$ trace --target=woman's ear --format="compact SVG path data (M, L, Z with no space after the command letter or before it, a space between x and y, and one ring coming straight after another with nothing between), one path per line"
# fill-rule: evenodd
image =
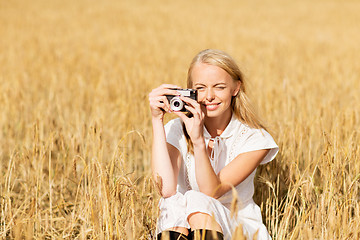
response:
M234 97L237 96L240 90L241 85L240 81L236 81L236 88L234 90L233 95Z

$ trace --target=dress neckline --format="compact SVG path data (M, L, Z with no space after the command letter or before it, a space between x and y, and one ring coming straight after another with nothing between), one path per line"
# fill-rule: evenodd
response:
M237 119L235 116L236 115L232 113L232 115L230 121L223 132L219 135L213 138L208 131L205 126L205 125L203 126L204 130L204 136L206 140L211 140L215 141L216 138L220 138L225 139L230 138L234 133L233 129L234 130L236 125Z

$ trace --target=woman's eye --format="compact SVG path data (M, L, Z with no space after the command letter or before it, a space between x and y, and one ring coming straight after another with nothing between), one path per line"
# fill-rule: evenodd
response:
M225 86L218 86L215 88L222 90L226 88Z

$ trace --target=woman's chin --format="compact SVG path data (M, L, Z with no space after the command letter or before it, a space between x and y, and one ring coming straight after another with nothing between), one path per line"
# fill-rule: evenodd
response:
M219 117L223 118L225 117L226 119L227 114L232 111L231 110L229 107L227 110L224 110L220 105L218 108L214 109L210 109L206 108L206 113L205 111L206 117L211 118L215 118ZM231 117L231 114L230 115Z
M223 116L224 112L222 111L218 111L221 109L218 109L214 110L207 110L206 115L208 118L214 118Z

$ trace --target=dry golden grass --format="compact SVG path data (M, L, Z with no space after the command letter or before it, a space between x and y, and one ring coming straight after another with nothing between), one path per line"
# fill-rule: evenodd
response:
M81 239L149 239L155 228L159 195L150 180L151 125L146 94L154 87L166 82L184 86L187 68L191 59L200 49L213 48L225 50L237 59L248 80L252 99L266 120L281 151L275 161L259 169L255 199L261 206L265 224L275 239L360 239L360 109L359 22L360 2L331 0L305 1L229 1L141 1L42 0L28 1L0 1L0 175L0 236L4 239L48 239L52 238Z

